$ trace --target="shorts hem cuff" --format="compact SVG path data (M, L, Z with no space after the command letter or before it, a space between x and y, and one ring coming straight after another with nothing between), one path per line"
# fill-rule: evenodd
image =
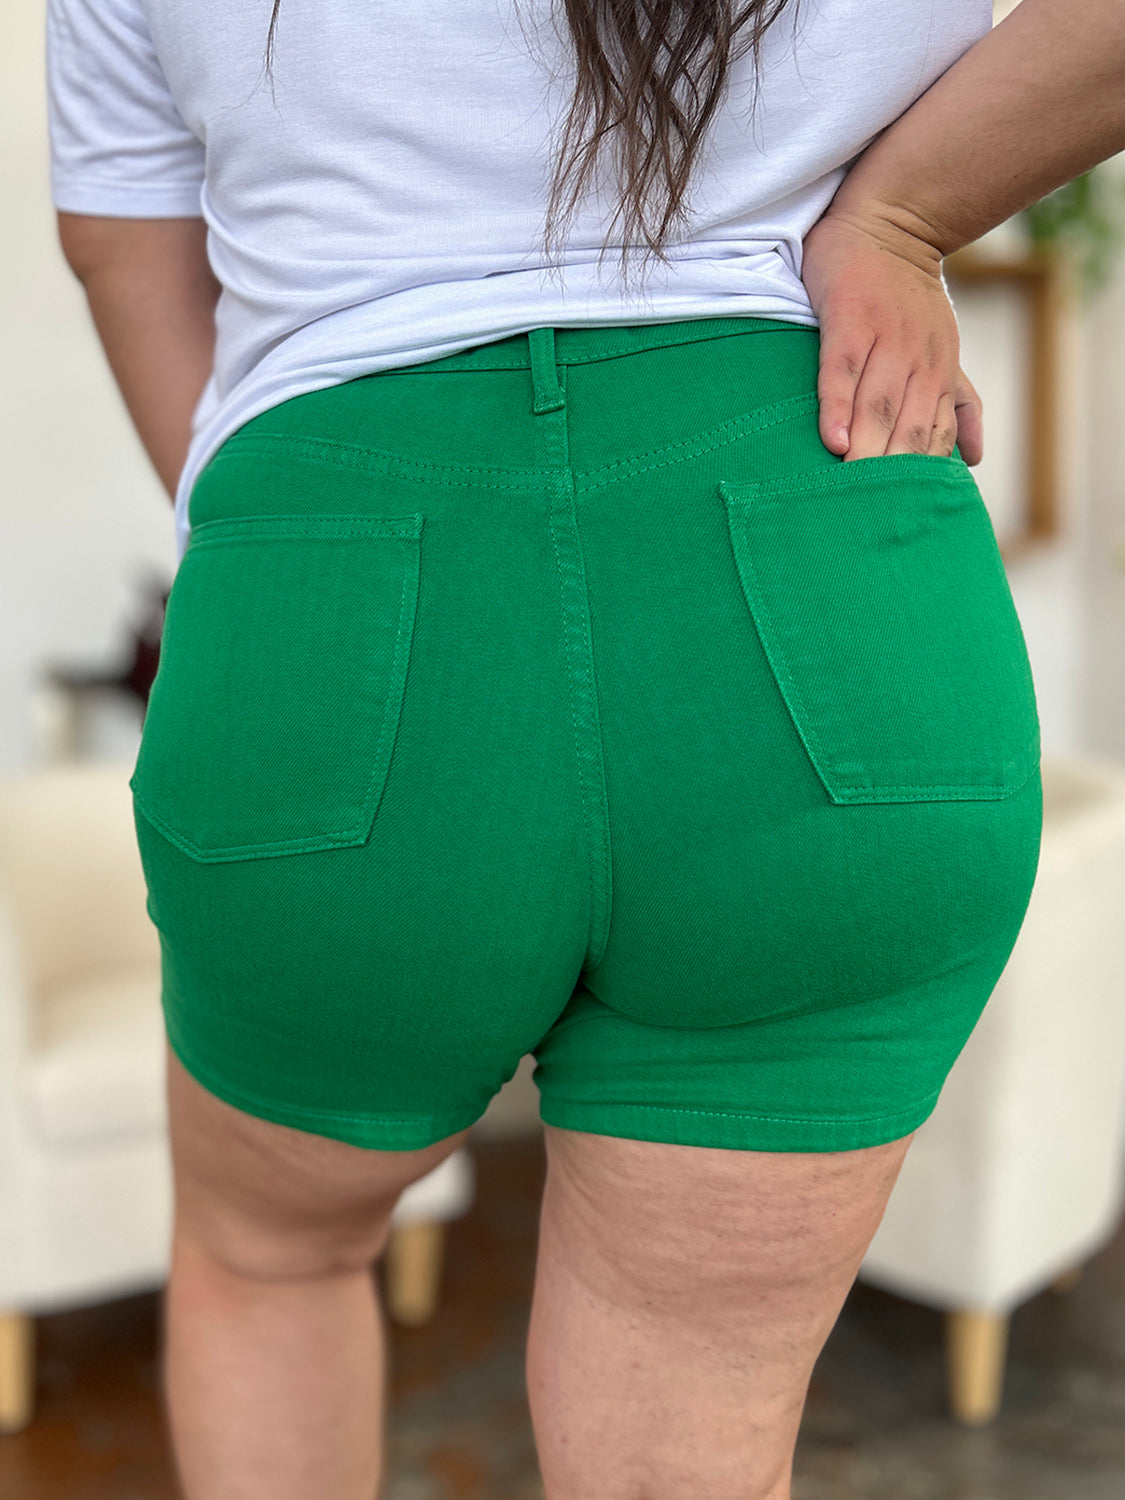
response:
M619 1102L539 1101L542 1122L561 1128L669 1143L745 1150L827 1152L863 1149L897 1140L913 1132L934 1111L941 1089L908 1107L893 1113L869 1117L809 1118L759 1115L742 1111L713 1111Z
M480 1113L462 1117L417 1115L385 1116L340 1112L278 1102L233 1085L213 1072L209 1066L198 1064L167 1031L170 1047L187 1071L209 1092L241 1111L262 1119L369 1149L398 1150L423 1149L466 1128L480 1118Z

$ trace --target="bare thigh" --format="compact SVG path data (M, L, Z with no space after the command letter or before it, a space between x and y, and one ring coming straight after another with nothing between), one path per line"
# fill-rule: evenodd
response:
M357 1268L374 1260L386 1245L393 1207L404 1188L429 1172L467 1138L466 1130L421 1150L389 1151L365 1148L262 1119L231 1106L198 1083L168 1047L166 1052L169 1125L174 1174L177 1234L189 1236L214 1259L243 1274L266 1277L296 1277Z
M528 1356L528 1385L547 1500L683 1500L705 1492L713 1500L787 1500L793 1452L811 1373L876 1230L913 1135L868 1149L828 1153L785 1153L678 1146L546 1127L547 1168Z

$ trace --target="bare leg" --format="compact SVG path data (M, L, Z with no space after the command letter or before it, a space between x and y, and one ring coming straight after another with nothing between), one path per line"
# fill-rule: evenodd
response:
M789 1500L793 1455L810 1377L884 1211L912 1136L873 1148L839 1153L777 1153L685 1147L547 1128L548 1164L527 1355L528 1393L546 1500Z
M168 1052L168 1089L177 1199L172 1265L165 1303L164 1384L175 1461L188 1500L376 1500L383 1464L384 1360L383 1317L372 1267L387 1243L393 1207L404 1186L429 1172L464 1139L465 1132L420 1151L386 1152L360 1148L245 1115L204 1090Z

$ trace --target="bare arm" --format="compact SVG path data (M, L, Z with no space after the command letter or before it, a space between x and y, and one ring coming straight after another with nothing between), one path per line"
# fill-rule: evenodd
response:
M848 173L824 216L805 237L802 276L821 325L820 432L826 446L850 459L895 452L951 452L954 437L968 463L980 462L983 444L979 397L959 367L957 328L941 278L941 259L1125 146L1125 5L1119 0L1025 0L974 45L870 145Z
M136 219L58 213L59 240L67 262L85 289L93 320L115 378L144 447L169 495L173 497L188 449L191 415L211 371L214 349L214 309L220 291L206 257L204 221L200 218Z
M1125 7L1120 0L1021 0L1014 10L955 63L862 155L833 200L832 210L871 214L915 237L937 255L946 256L1125 147Z

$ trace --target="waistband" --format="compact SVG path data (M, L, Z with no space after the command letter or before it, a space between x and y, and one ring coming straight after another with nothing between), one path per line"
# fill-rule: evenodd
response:
M435 360L400 368L399 373L440 373L457 371L526 368L539 364L543 356L552 357L555 365L572 365L609 359L653 348L754 332L817 331L817 325L778 318L735 316L642 324L542 328L518 333Z

